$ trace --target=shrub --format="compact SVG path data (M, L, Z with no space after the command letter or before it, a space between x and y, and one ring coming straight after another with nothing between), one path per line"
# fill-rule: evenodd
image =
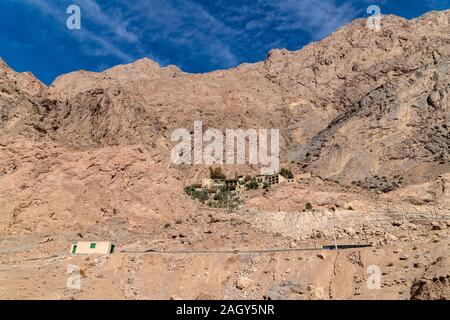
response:
M200 191L196 190L193 186L189 186L184 188L185 193L189 195L191 198L196 199L202 202L202 203L206 202L209 198L208 190L204 189Z
M216 180L225 180L226 178L226 176L222 171L220 167L216 167L218 168L209 168L210 172L210 178Z
M217 192L214 196L214 200L218 201L222 201L226 200L229 196L231 192L231 191L226 188L227 187L223 187L219 189L218 194Z
M294 177L293 173L288 169L284 168L281 169L279 174L285 178L288 179L293 179Z
M253 180L245 184L247 190L255 190L259 188L259 183L255 180Z
M305 204L305 210L310 211L314 208L313 207L311 203L309 202Z
M224 187L219 190L217 194L214 195L214 202L207 204L211 207L220 208L228 208L230 212L237 210L241 202L237 194L236 193L231 191Z
M195 190L196 189L192 186L188 186L184 188L185 193L191 196L192 196L192 194Z

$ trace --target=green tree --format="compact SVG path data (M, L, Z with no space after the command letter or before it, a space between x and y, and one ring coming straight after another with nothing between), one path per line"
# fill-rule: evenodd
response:
M287 179L293 179L294 177L293 172L292 174L291 170L284 168L281 169L279 174L282 176Z
M191 198L196 199L204 203L209 199L209 194L207 190L208 189L196 190L193 186L189 186L184 188L185 193L189 195Z
M259 183L255 180L257 179L253 179L253 180L245 184L246 189L249 190L255 190L259 188Z
M222 171L220 167L214 168L210 167L212 168L209 168L210 172L210 178L216 180L225 180L226 178L226 176Z
M241 202L237 193L229 190L225 187L224 187L220 189L219 189L218 193L214 195L213 200L214 198L214 202L210 204L211 207L220 208L228 208L230 212L232 212L238 209L239 205Z

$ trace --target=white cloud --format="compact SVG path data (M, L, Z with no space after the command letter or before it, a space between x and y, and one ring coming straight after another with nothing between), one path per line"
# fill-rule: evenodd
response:
M92 22L103 27L106 27L114 36L120 40L124 40L128 42L134 43L139 42L138 36L134 33L127 30L128 24L129 22L123 19L121 15L120 11L112 11L104 12L95 0L78 0L77 3L82 9L83 14L83 18L88 19Z
M238 61L232 48L228 43L231 37L239 33L215 17L199 4L190 0L186 0L182 2L162 0L156 1L150 1L138 0L136 1L121 1L133 14L133 21L142 26L141 33L141 39L145 39L149 42L164 41L176 46L180 46L180 50L184 50L184 55L192 57L206 55L210 57L211 62L229 67L236 65Z
M103 36L92 32L83 27L81 31L66 31L71 33L75 39L80 42L83 50L90 55L112 55L124 62L128 62L134 59L133 56L125 52L112 42L107 36ZM67 16L64 6L56 5L55 1L43 0L23 0L28 4L32 5L39 9L44 14L48 15L57 20L61 27L61 28L65 29ZM94 1L90 0L81 0L85 5L90 6L91 10L97 10L96 14L103 18L99 20L105 24L110 24L111 28L113 28L111 22L107 22L105 16L101 14L98 7ZM87 10L91 16L95 13L91 11ZM132 37L129 35L124 33L123 36ZM82 8L82 22L84 17Z
M215 0L216 7L224 10L211 12L194 0L116 0L114 5L94 0L79 0L75 2L82 8L82 31L72 33L87 54L97 56L112 55L127 63L137 57L147 56L161 63L165 62L182 64L187 61L198 61L201 56L207 58L210 66L231 67L242 61L243 56L251 56L249 50L265 50L295 42L289 38L299 30L310 35L315 40L321 39L358 15L352 4L355 0L349 0L339 6L335 0L255 0L241 6L230 6L226 0ZM23 0L57 19L63 27L66 17L62 3L69 3L63 0ZM171 61L164 60L154 55L151 51L150 45L159 45L158 51L171 50L180 50L170 54ZM95 27L95 33L87 28L91 26ZM298 44L302 43L306 39L298 38Z
M310 34L314 40L320 39L328 35L334 31L339 27L351 21L356 16L357 12L353 7L351 1L338 5L334 0L324 0L320 1L314 0L289 0L279 1L259 0L264 4L273 8L270 12L267 18L270 21L275 21L277 30L283 31L302 30Z

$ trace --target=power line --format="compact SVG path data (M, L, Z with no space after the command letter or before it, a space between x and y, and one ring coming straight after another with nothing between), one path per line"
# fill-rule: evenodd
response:
M348 23L344 21L335 15L334 15L324 8L317 3L313 0L309 0L314 6L328 15L332 18L337 20L343 24L344 24Z
M340 18L326 9L320 5L314 0L309 0L311 4L329 16L333 19L335 19L339 21L342 25L344 25L349 22L347 21L345 21ZM375 1L381 6L385 5L384 4L384 1L382 0L373 0ZM361 10L357 12L359 13L358 14L363 11L365 10Z

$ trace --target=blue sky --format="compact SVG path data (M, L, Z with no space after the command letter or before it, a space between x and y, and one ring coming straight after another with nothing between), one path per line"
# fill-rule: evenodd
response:
M30 71L48 85L59 75L79 69L100 71L118 64L131 62L143 57L151 58L162 65L175 64L185 71L197 73L233 67L243 62L254 62L263 60L271 48L286 48L290 50L297 50L309 43L325 37L342 25L354 19L367 16L367 7L372 4L379 5L383 14L394 14L409 18L420 16L427 11L450 9L450 0L231 0L27 0L0 0L0 56L16 71ZM82 30L70 30L66 27L67 7L73 4L80 6Z

